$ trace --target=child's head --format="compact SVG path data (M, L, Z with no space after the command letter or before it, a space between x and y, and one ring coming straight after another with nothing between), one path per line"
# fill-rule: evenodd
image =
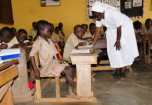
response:
M14 36L14 32L9 28L7 27L5 27L1 29L0 36L0 41L2 41L6 43L10 42Z
M38 21L36 25L36 29L41 37L45 38L49 38L50 36L51 30L52 32L50 24L46 21L45 20L41 20L39 21Z
M82 24L82 28L83 26L85 33L87 31L88 27L88 25L86 24Z
M84 33L84 29L83 29L82 25L76 25L74 28L74 34L78 37L76 38L81 39Z
M146 19L145 23L146 27L150 27L151 25L151 19Z
M93 34L95 33L95 29L96 27L95 23L90 23L89 26L90 33Z
M16 29L15 28L11 28L11 29L14 33L14 35L18 35L16 33Z
M22 41L26 40L27 36L27 34L26 30L22 29L19 29L18 31L17 38L18 42L24 42Z
M58 24L59 29L62 29L63 25L61 22Z
M58 34L59 34L59 27L56 27L55 29L55 33Z
M142 23L141 22L137 20L138 21L134 21L133 23L134 29L137 29L135 30L140 29L142 28Z
M36 29L36 22L33 22L32 25L33 29Z

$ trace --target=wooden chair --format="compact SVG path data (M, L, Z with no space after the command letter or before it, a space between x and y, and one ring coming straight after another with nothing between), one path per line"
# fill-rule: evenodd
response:
M56 88L56 98L60 98L60 82L59 77L61 76L57 76L57 77L51 74L47 75L49 76L45 76L42 74L40 74L40 77L55 77L55 81L56 85L55 84ZM36 87L35 100L39 100L44 101L42 100L41 89L42 91L41 86L42 88L40 81L42 80L38 79L40 80L36 79ZM35 53L34 56L36 65L39 71L41 68L38 66L40 66L40 62L38 53ZM47 82L45 85L48 84Z
M151 50L152 38L152 34L147 34L149 35L145 36L144 41L144 47L145 45L144 50L145 59L146 63L151 64L151 59L152 53L151 55L152 49ZM148 54L146 56L146 42L148 45L148 49L147 47L148 51Z
M149 59L150 61L150 49L152 38L152 34L149 33L147 34L143 37L143 45L144 51L143 49L144 54L143 52L144 56L143 54L144 58L144 62L146 63L150 63ZM148 45L149 46L146 45L147 43ZM147 51L148 51L148 52L147 53Z

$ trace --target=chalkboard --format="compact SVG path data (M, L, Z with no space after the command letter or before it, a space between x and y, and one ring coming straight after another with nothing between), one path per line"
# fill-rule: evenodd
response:
M144 10L143 11L144 7L144 1L146 0L87 0L87 16L89 21L92 21L93 18L91 8L92 8L92 4L96 1L100 1L101 2L112 6L115 7L120 11L125 14L129 17L132 18L137 18L135 19L140 18L144 17L143 16Z
M131 18L141 18L143 15L143 5L144 7L143 3L144 5L144 0L122 0L120 1L121 7L121 12L125 14Z

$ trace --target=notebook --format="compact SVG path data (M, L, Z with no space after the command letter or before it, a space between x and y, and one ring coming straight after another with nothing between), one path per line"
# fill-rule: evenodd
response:
M18 48L14 48L16 49L4 49L0 51L0 56L2 60L7 59L16 58L21 56L20 53L20 49Z

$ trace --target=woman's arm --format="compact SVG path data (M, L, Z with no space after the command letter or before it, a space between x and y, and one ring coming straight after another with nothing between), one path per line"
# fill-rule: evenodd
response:
M92 43L90 44L95 45L97 41L97 40L99 37L101 30L101 28L100 27L96 27L94 39Z
M117 38L115 43L114 46L116 46L116 50L120 50L121 48L120 42L121 36L121 26L117 28Z

